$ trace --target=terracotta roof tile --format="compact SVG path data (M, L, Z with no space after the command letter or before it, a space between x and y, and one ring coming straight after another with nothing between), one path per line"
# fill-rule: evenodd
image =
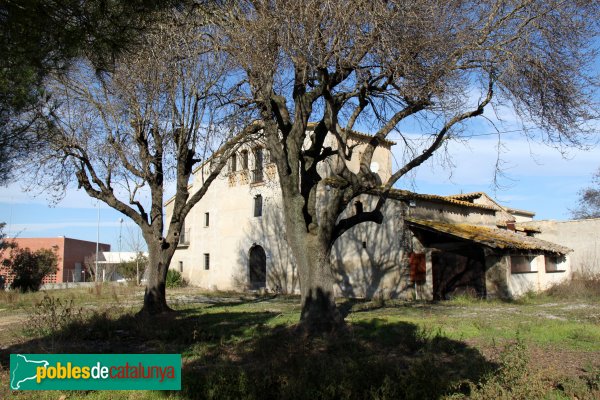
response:
M520 235L506 230L474 225L453 223L437 221L408 218L404 219L410 225L423 229L442 233L463 239L479 243L492 248L517 250L524 251L540 251L558 254L565 254L572 251L570 248L543 240L527 236Z
M400 189L392 189L390 192L390 197L402 200L420 199L423 200L439 202L448 204L452 204L465 207L469 207L495 211L497 209L495 207L482 204L477 204L462 200L453 198L446 196L435 195L431 194L420 194Z

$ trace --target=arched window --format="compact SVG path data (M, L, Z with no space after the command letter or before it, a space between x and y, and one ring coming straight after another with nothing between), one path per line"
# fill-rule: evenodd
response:
M248 168L248 151L246 150L242 150L241 153L241 161L242 165L241 166L243 170L247 170Z

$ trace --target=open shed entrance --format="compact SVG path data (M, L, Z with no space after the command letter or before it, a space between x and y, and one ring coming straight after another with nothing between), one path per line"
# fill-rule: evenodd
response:
M450 251L432 251L432 266L433 296L434 300L446 300L456 296L465 294L483 298L486 296L485 275L485 261L482 249L474 246L458 252Z

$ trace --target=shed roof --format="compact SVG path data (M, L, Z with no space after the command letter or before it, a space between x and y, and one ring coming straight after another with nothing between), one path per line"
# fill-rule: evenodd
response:
M482 226L410 218L404 218L409 225L426 230L436 232L442 233L466 240L471 241L493 248L500 249L526 251L539 251L559 254L563 255L572 251L570 248L532 237L517 234L510 231Z
M497 209L495 207L487 205L474 203L460 199L456 199L451 197L431 194L423 194L415 193L410 191L399 189L390 189L390 197L401 200L410 199L424 200L456 205L460 206L477 208L482 209L495 211Z

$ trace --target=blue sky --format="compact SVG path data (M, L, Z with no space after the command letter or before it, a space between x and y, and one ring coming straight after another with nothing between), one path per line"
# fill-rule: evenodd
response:
M565 154L545 145L528 141L519 131L520 126L511 109L501 108L486 109L484 116L469 123L461 134L475 136L465 142L450 142L446 153L438 153L408 176L401 179L395 186L418 192L445 195L481 191L487 192L502 204L514 208L529 210L536 213L535 219L569 219L569 210L577 206L578 191L590 184L592 175L600 166L600 147L595 145L600 137L597 133L591 138L589 150L567 149ZM138 228L126 217L102 203L99 204L100 220L98 224L98 203L86 195L83 190L69 189L63 201L52 205L43 194L35 196L32 192L23 191L23 182L16 182L6 187L0 187L0 221L8 224L3 231L12 237L48 237L63 236L96 242L98 230L100 242L110 244L113 251L135 251L141 241ZM494 171L499 154L502 161L502 175L498 181L499 185L494 185ZM411 129L415 138L419 134L416 124L409 122L401 131L411 137ZM394 146L392 150L396 161L401 161L401 146ZM441 155L448 154L454 166L450 167ZM505 132L501 136L502 144L498 153L498 131ZM391 140L397 139L392 133Z
M421 166L414 176L400 181L400 186L423 193L448 194L477 191L486 191L502 203L511 207L529 210L536 212L536 219L568 219L568 209L576 206L577 192L590 183L592 174L600 165L600 149L596 147L589 151L570 150L566 159L557 150L543 145L529 143L521 137L514 135L505 141L502 154L505 177L500 179L501 189L493 186L493 174L496 157L497 138L493 136L484 136L471 139L467 145L455 143L450 146L449 151L456 166L452 170L440 165L439 160L434 159ZM17 182L7 187L0 188L0 221L6 222L5 233L22 237L45 237L64 236L86 240L96 241L98 225L98 209L95 202L80 190L69 190L63 201L51 206L43 194L37 197L21 190L21 184ZM124 218L122 225L121 247L123 251L131 250L131 244L138 236L135 225L125 217L105 205L100 204L100 242L109 243L114 251L119 250L120 218Z

